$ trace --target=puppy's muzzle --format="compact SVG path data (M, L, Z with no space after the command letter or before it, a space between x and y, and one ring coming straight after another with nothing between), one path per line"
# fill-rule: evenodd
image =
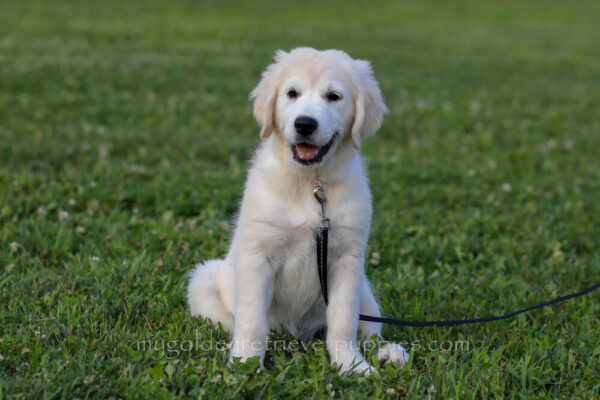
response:
M298 134L303 137L307 137L311 135L317 128L318 124L317 120L309 116L298 116L294 122L295 129Z

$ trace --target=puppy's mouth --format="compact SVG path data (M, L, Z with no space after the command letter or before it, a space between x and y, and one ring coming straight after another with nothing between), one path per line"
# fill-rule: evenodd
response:
M301 164L305 165L309 165L314 164L321 162L323 158L328 152L332 146L337 136L337 133L335 133L329 142L322 146L317 146L313 144L302 142L291 145L291 149L293 154L293 159Z

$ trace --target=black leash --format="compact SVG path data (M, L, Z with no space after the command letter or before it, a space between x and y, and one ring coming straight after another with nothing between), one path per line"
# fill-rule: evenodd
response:
M585 295L600 288L600 282L581 291L564 296L522 309L499 316L486 317L480 318L457 320L433 321L418 321L414 322L359 314L359 320L370 322L391 324L415 327L445 326L480 323L503 320L517 315L523 313ZM327 264L328 232L330 227L329 220L325 215L324 207L326 200L321 183L317 178L315 181L314 196L321 205L321 224L316 233L317 263L322 296L327 306L328 305L327 278Z
M573 298L582 296L600 288L600 283L598 283L581 291L571 294L565 296L561 296L551 300L532 306L506 314L499 316L459 320L431 321L415 322L399 320L388 318L368 316L368 315L359 314L359 319L363 321L392 324L405 326L418 327L440 326L444 326L479 323L497 321L509 318L517 315L523 313L557 303Z
M329 220L325 215L325 211L324 207L326 200L322 186L319 180L315 179L314 195L316 199L321 205L321 223L317 231L316 236L317 263L321 292L326 305L328 305L327 280L327 266L328 242Z

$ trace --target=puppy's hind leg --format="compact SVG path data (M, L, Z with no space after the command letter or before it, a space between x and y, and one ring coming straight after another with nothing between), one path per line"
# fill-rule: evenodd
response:
M227 274L227 261L223 260L211 260L202 264L198 264L191 274L188 286L188 301L190 309L191 315L210 319L215 322L220 322L223 327L229 332L233 332L234 321L233 314L228 309L220 289L219 280L220 274Z
M377 358L381 364L391 362L403 366L409 359L409 354L400 344L389 342L382 343L377 351ZM381 317L379 307L366 278L363 282L362 293L360 308L360 313L366 315L377 317ZM359 321L359 329L361 332L361 340L366 341L368 346L370 344L371 336L374 335L381 339L381 324L372 322L363 321Z

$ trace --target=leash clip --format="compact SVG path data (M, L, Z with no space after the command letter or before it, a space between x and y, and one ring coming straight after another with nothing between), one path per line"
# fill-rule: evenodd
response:
M317 179L315 179L315 187L313 191L314 196L317 201L323 206L326 201L326 197L325 197L323 188L320 181Z
M327 201L327 197L325 197L325 192L323 189L323 185L321 185L321 181L316 177L313 181L316 187L312 190L315 197L321 206L321 229L330 229L329 219L325 215L325 204Z
M315 187L313 190L314 197L321 206L321 228L330 229L330 223L329 219L325 215L325 211L324 207L327 200L324 193L324 190L320 181L317 177L314 180Z

